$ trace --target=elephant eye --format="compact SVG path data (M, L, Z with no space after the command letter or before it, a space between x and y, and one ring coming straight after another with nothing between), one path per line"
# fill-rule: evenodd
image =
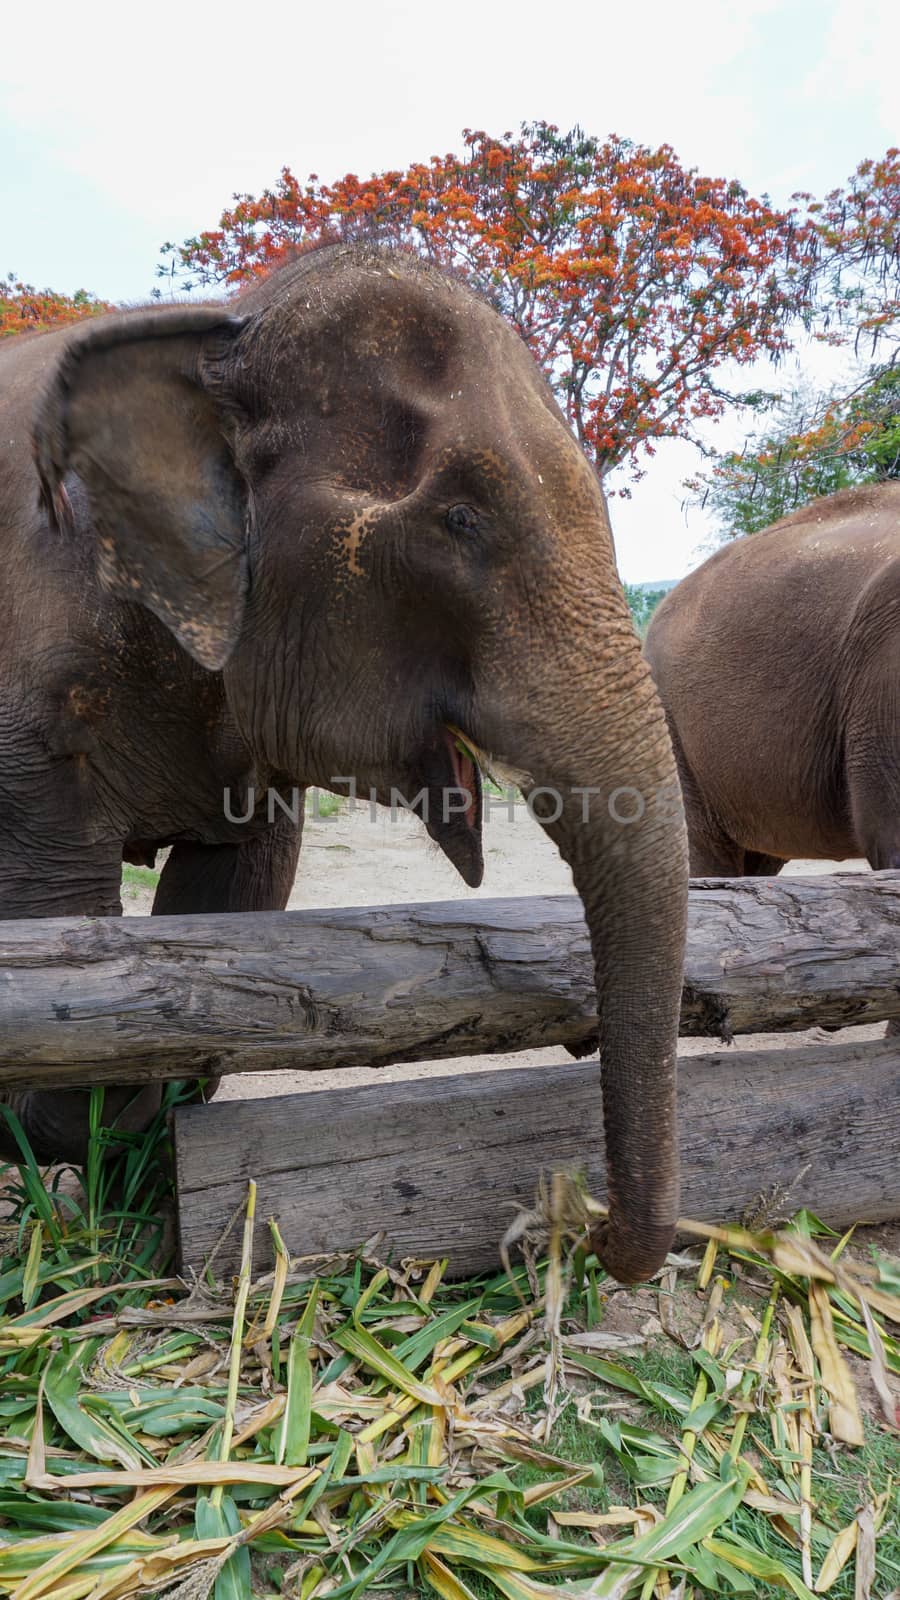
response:
M465 504L458 504L449 508L446 514L446 524L450 532L456 535L470 535L478 532L480 524L477 512Z

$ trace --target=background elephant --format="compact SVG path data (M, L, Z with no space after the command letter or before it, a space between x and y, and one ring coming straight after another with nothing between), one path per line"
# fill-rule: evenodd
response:
M295 874L299 830L267 819L266 788L315 784L340 790L347 777L385 801L399 788L469 884L481 881L481 791L466 741L556 792L536 799L584 902L597 969L611 1217L594 1242L612 1273L627 1282L654 1271L673 1238L678 1192L674 1070L686 903L686 848L670 742L616 574L602 491L521 339L466 287L406 256L333 246L300 256L228 307L155 307L0 348L0 515L6 621L0 646L1 915L118 914L121 860L144 861L171 845L153 910L180 913L284 906ZM84 1099L32 1092L15 1103L42 1157L78 1158L84 1149ZM626 786L646 798L621 821L607 795ZM445 806L446 790L471 792L467 804ZM27 428L35 403L34 468Z
M791 857L841 859L863 855L875 869L900 868L900 482L850 489L808 505L763 532L729 543L675 587L655 612L644 648L669 721L685 803L693 875L760 875L776 873Z

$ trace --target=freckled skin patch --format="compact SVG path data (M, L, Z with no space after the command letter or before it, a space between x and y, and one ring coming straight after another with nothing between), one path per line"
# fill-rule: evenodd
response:
M480 470L488 484L499 486L505 483L509 476L509 464L497 450L486 449L474 452L473 463L476 468Z
M354 514L341 541L341 549L346 571L353 577L365 576L363 567L359 564L359 552L365 536L377 525L377 513L360 511Z

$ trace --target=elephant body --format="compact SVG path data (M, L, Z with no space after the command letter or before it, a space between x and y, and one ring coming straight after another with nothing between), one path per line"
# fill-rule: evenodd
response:
M900 868L900 482L849 489L809 504L766 530L728 544L676 586L659 606L647 633L645 651L669 721L684 798L693 875L757 875L777 872L789 858L866 858L873 868Z
M520 338L472 290L405 255L341 245L303 254L224 307L191 305L140 310L0 345L0 595L0 917L118 914L122 860L150 863L168 845L153 913L283 908L296 869L301 827L272 802L313 784L409 804L470 885L483 871L477 751L530 776L537 814L571 866L591 934L598 988L611 1219L594 1240L614 1274L632 1280L659 1266L673 1235L678 1188L674 1069L687 891L686 842L667 727L623 602L601 488ZM87 1126L85 1095L30 1092L12 1101L41 1159L83 1157ZM624 822L606 798L626 786L645 800ZM153 1108L151 1086L126 1113L138 1127ZM107 1091L107 1109L122 1111L133 1091Z

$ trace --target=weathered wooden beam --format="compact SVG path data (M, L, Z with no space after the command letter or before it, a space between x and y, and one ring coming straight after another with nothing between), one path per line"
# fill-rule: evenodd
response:
M580 903L575 897L461 901L286 913L110 919L22 920L0 924L0 1089L150 1079L285 1068L311 1070L581 1043L592 1034L595 1018L590 951ZM900 1016L900 873L787 879L697 880L692 887L682 1026L685 1034L730 1035L874 1021Z
M249 1177L259 1184L257 1216L275 1216L292 1255L356 1246L382 1228L394 1256L450 1257L453 1273L465 1274L498 1265L497 1245L517 1208L532 1205L539 1173L565 1168L586 1171L592 1194L604 1195L599 1077L596 1065L572 1062L548 1068L507 1069L178 1109L174 1117L181 1251L184 1266L200 1267L245 1196ZM681 1059L679 1088L682 1159L682 1214L698 1220L737 1220L767 1197L776 1218L806 1204L836 1228L854 1221L878 1222L900 1215L900 1040L698 1055ZM241 1242L238 1228L217 1258L217 1272L235 1267ZM267 1228L258 1228L256 1264L261 1271L273 1262Z

